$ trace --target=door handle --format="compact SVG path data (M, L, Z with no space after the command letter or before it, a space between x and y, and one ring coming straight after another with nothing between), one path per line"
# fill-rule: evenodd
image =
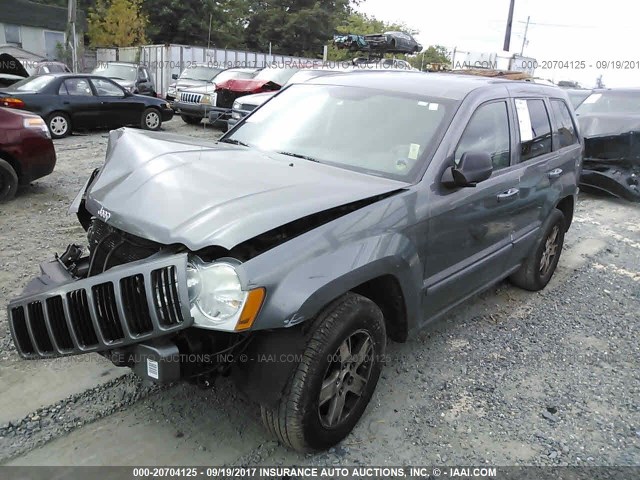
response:
M71 103L68 101L64 101L63 104L68 105Z
M499 202L515 198L519 193L519 189L517 188L512 188L510 189L497 195L497 199Z
M548 177L551 179L558 178L563 172L564 171L560 168L556 168L548 172Z

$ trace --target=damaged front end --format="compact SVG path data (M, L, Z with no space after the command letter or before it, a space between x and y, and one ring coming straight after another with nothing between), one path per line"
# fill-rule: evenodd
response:
M619 116L605 115L586 115L579 118L585 142L585 154L582 173L580 179L580 186L584 191L607 194L630 201L640 202L640 118L636 115Z

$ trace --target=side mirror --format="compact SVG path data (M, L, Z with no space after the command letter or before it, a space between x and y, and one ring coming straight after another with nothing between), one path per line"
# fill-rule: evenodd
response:
M127 90L124 90L124 97L132 97L134 94L131 92Z
M177 80L178 78L178 74L172 74L171 78L174 80Z
M493 167L491 156L487 153L483 152L465 152L462 156L458 165L448 168L443 175L442 182L447 188L464 187L475 187L478 183L487 179L492 175Z

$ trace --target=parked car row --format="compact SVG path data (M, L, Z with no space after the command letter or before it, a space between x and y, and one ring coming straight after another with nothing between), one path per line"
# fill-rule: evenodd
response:
M89 74L47 74L26 79L0 90L0 106L24 109L40 115L45 121L53 138L61 138L70 134L74 130L79 130L103 127L116 128L128 125L135 125L145 129L156 130L160 129L162 122L170 120L174 113L166 100L131 93L108 78Z

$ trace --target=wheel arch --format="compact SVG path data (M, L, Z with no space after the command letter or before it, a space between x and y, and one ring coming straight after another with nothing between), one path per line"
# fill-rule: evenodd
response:
M561 211L565 219L565 230L568 231L572 222L574 214L575 203L575 199L573 195L568 195L560 200L557 204L555 208Z
M13 168L16 173L18 177L19 181L21 181L23 177L22 167L19 161L12 155L5 150L0 149L0 159L4 160Z

